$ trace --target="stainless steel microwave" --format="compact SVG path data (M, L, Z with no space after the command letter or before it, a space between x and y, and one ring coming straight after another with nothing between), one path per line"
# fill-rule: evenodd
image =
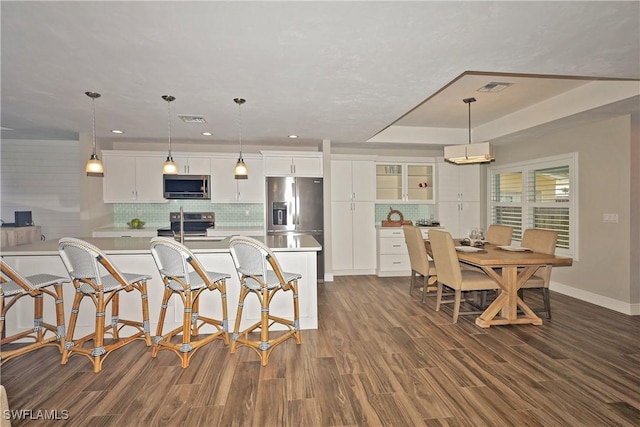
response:
M179 199L183 200L187 199L210 200L210 175L163 175L164 185L164 198L169 199Z

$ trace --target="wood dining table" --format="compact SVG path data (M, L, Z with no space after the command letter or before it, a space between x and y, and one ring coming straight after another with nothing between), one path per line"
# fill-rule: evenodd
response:
M535 272L539 268L547 265L558 266L572 266L572 258L517 249L509 250L502 249L493 244L485 243L483 248L477 252L456 251L459 261L481 268L490 277L499 284L501 292L496 298L475 321L478 326L488 328L493 325L525 324L542 325L543 321L518 295L518 291ZM429 240L424 240L428 255L432 256ZM460 244L461 240L455 240L456 244ZM519 307L522 314L517 313Z

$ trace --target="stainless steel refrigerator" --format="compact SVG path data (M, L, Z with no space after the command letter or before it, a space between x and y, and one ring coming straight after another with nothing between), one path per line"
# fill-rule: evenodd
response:
M272 235L297 234L308 234L313 236L320 244L324 248L323 205L323 179L308 177L266 177L266 184L267 206L266 213L267 234ZM317 276L319 281L324 281L324 249L318 252L317 268Z

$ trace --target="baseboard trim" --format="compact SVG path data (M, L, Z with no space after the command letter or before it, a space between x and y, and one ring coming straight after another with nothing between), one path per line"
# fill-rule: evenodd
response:
M609 309L628 315L640 315L640 304L632 304L617 300L590 292L555 282L550 282L550 290L572 297Z

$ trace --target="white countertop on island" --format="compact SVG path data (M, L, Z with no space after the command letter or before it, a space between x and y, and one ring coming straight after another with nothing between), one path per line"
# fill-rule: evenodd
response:
M150 254L150 237L94 237L81 239L98 247L108 255L137 254ZM264 236L254 237L265 243L273 252L300 252L307 251L316 252L322 249L320 244L310 235L286 235ZM58 240L47 240L24 245L0 248L0 256L27 256L58 255ZM185 245L195 254L218 253L229 253L228 248L230 237L218 241L206 240L201 241L195 240L186 241Z

